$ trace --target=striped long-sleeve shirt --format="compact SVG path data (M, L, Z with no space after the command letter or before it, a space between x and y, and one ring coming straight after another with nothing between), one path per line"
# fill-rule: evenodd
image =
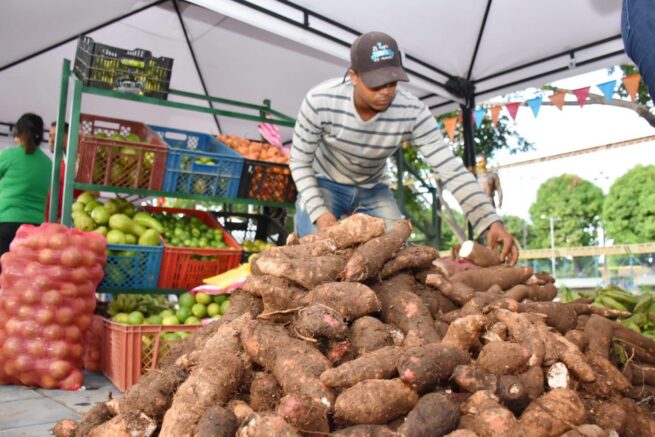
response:
M352 83L333 80L317 86L308 93L301 106L295 127L290 162L292 176L298 189L300 206L306 211L313 223L322 214L328 211L318 187L317 177L325 178L341 184L370 188L385 178L388 160L406 140L415 145L459 203L468 219L478 233L500 219L477 181L444 141L435 118L426 105L406 90L399 87L396 95L389 108L366 121L362 120L354 107Z

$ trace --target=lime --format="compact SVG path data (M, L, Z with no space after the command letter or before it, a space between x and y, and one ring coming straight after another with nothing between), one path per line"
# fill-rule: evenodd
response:
M176 333L180 339L184 339L188 337L190 334L190 332L186 331L180 331Z
M181 323L180 322L177 317L173 315L173 316L164 317L162 321L162 324L165 325L178 325Z
M179 336L174 332L168 332L163 334L162 333L161 337L163 340L170 341L175 341L179 340Z
M127 323L131 325L139 325L144 323L144 315L139 311L132 311L128 316L128 318Z
M117 323L124 324L128 324L129 316L128 314L124 313L118 313L113 317L113 321Z
M173 310L167 309L160 312L159 316L163 319L167 317L173 316L174 314Z
M146 319L146 323L152 325L161 325L162 323L162 317L159 315L151 315Z
M191 325L200 324L201 322L202 321L198 318L194 316L191 316L187 318L184 323L186 325Z
M227 309L228 309L230 302L231 301L227 300L221 304L221 314L224 314Z
M212 303L207 306L207 314L211 317L218 315L220 315L221 306L217 303Z
M187 307L181 307L176 311L176 316L179 321L183 323L191 314L191 309Z
M191 308L196 302L194 296L189 293L185 293L181 295L180 295L178 299L178 300L180 307L182 307Z
M201 304L206 305L210 304L212 302L212 298L211 295L201 292L200 292L195 295L195 298L196 302Z
M198 318L201 319L207 316L207 310L206 306L200 303L196 303L191 309L192 314Z
M221 295L215 295L213 298L214 302L219 305L223 303L229 299L229 296L224 294L219 294Z

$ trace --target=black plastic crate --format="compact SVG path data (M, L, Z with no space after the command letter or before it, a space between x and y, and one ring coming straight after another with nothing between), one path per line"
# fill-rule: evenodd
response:
M150 51L142 49L127 50L98 43L88 36L81 36L79 40L75 58L74 71L78 78L87 86L166 99L169 91L173 62L172 58L152 56Z
M255 199L265 201L272 201L284 203L294 203L297 195L297 190L288 165L255 160L245 159L243 167L239 192L239 198Z
M246 262L251 254L256 253L251 251L247 251L243 244L246 240L251 241L258 240L266 242L273 243L277 246L285 245L288 235L288 231L278 222L272 218L261 214L252 214L221 211L219 212L211 211L224 229L228 231L237 242L241 245L244 250L243 255L243 262Z

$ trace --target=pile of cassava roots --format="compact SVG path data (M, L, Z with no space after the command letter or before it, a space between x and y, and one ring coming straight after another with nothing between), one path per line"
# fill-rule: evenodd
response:
M553 278L530 268L502 266L497 253L469 240L451 257L441 257L433 247L406 245L412 225L401 220L386 232L384 220L357 213L320 232L265 251L251 263L252 275L232 294L230 307L221 319L196 332L167 355L158 368L147 373L120 398L97 404L78 421L63 420L54 428L55 436L115 437L128 436L199 437L222 436L259 437L332 435L346 437L405 436L654 436L655 418L651 413L655 394L655 343L614 321L630 314L594 306L582 300L564 304L553 301L557 294Z

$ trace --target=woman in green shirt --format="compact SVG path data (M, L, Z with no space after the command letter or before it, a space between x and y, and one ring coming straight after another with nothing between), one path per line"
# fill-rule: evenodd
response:
M7 252L18 228L23 224L41 224L44 218L46 198L49 191L52 166L51 160L39 147L43 139L44 125L41 117L32 113L26 113L20 117L15 126L13 132L17 147L8 148L0 153L0 255Z

